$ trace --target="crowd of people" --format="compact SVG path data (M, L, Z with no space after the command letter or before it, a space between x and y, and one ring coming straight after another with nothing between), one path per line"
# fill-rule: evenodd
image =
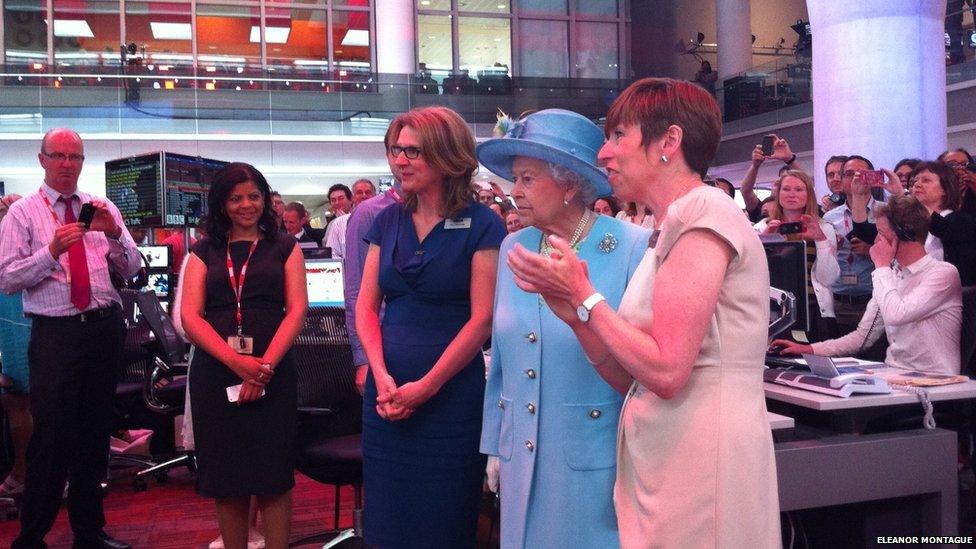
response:
M190 245L180 279L177 323L194 347L188 382L199 494L214 499L222 547L247 548L252 505L261 511L265 546L286 548L290 531L297 417L295 372L290 350L303 326L308 303L302 247L327 247L343 261L346 313L357 386L363 396L363 462L366 544L372 547L473 547L483 482L500 494L502 547L781 546L777 478L761 373L767 348L769 274L762 239L786 239L805 243L811 328L795 340L774 340L785 353L882 355L892 367L946 373L960 372L961 287L976 283L976 167L966 150L949 151L932 161L908 159L880 172L862 155L832 156L824 168L831 194L821 197L785 140L772 135L772 149L757 146L739 189L746 209L736 206L734 184L707 176L721 137L721 115L712 94L689 82L647 77L632 84L612 103L603 130L578 113L549 108L510 122L502 134L477 145L467 122L447 107L421 107L395 117L383 139L395 185L379 194L369 179L328 189L332 219L325 230L314 228L302 203L285 203L256 167L235 161L217 173L209 190L206 235ZM138 251L115 205L76 188L85 158L82 139L70 129L45 134L38 157L46 177L38 193L0 203L0 289L4 294L0 333L5 372L17 380L2 401L15 425L29 409L34 431L14 441L20 455L0 491L24 493L18 548L43 547L68 480L67 504L76 547L129 547L106 534L99 484L105 471L123 326L119 296L108 274L131 277L139 267ZM769 160L784 164L767 201L756 196L758 168ZM510 194L471 184L479 163L513 184ZM481 348L491 338L490 365Z

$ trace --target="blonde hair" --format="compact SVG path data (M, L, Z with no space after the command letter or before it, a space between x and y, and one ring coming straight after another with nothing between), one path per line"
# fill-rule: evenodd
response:
M819 208L816 199L816 193L814 187L814 183L811 177L801 170L788 170L775 181L773 185L777 196L773 203L770 220L781 220L783 215L782 209L779 203L779 194L783 180L788 177L793 177L800 180L805 184L807 195L806 205L803 213L819 220Z
M479 166L475 154L475 140L467 124L459 114L449 108L438 106L432 106L414 109L398 116L392 121L384 140L388 151L396 142L403 127L409 127L418 135L421 154L428 164L442 174L443 200L441 207L443 215L448 218L455 217L474 200L475 192L471 179ZM417 198L415 194L405 193L404 202L409 211L415 211L417 206Z

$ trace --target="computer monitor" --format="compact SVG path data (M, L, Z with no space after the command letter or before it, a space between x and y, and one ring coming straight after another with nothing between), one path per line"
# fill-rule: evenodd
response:
M320 247L314 241L309 243L299 243L301 251L302 249L303 256L306 260L311 259L328 259L332 258L332 251L330 247Z
M148 281L147 288L154 292L156 296L162 299L169 299L172 287L170 274L166 273L150 273L148 276Z
M168 270L172 263L171 245L139 245L137 247L141 254L146 258L149 269L157 269Z
M796 305L797 319L792 329L810 331L810 303L808 291L808 277L806 247L806 243L802 241L763 242L769 267L770 283L771 287L792 293L796 299Z
M305 262L308 299L310 307L344 306L343 283L343 272L342 259L324 259L306 258Z

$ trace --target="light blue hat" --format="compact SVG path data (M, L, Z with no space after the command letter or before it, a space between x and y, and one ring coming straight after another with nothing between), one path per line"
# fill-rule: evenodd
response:
M546 109L529 115L522 119L510 123L503 137L490 139L477 145L476 152L479 162L495 174L509 181L513 181L512 168L513 159L518 156L534 158L565 167L582 176L595 190L598 197L608 196L611 192L606 173L597 167L597 153L604 143L604 133L591 121L578 113L561 109Z

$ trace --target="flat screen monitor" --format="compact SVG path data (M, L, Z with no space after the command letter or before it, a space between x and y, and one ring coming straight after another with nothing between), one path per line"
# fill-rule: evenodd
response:
M127 226L150 227L168 227L194 225L207 213L207 193L214 174L227 164L223 161L164 152L156 152L143 155L109 161L105 163L106 197L117 205Z
M163 182L161 152L108 161L105 164L106 197L117 206L127 226L146 227L161 226L163 222Z
M342 259L314 259L306 258L305 262L308 299L310 307L339 306L344 306L343 285L343 272Z
M809 323L810 315L809 311L810 303L808 291L808 277L806 247L806 243L802 241L783 241L779 242L763 242L768 263L771 287L792 293L796 297L797 319L792 329L797 330L809 331L810 327Z
M165 222L166 226L183 225L197 225L201 216L207 214L207 196L213 176L228 163L222 161L171 153L164 153L164 183L165 193L164 206Z
M328 259L332 258L332 251L330 247L321 247L313 242L311 243L300 243L300 248L302 251L303 255L306 260L311 259Z
M137 247L141 254L146 258L149 269L160 269L165 270L171 267L172 260L171 247L168 245L139 245Z
M148 276L148 281L147 288L154 292L158 298L169 298L172 287L170 274L166 273L150 273Z

